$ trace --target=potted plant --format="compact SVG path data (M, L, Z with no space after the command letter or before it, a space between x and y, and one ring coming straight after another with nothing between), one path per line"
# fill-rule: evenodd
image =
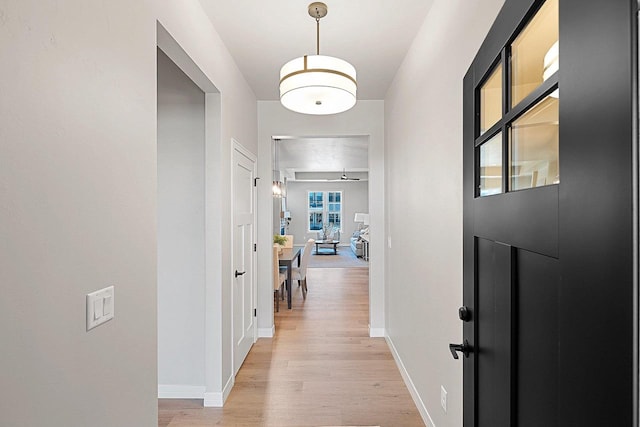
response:
M280 252L282 252L282 250L287 241L287 240L286 236L282 235L275 234L273 237L273 240L274 244L278 244L280 246L279 251Z

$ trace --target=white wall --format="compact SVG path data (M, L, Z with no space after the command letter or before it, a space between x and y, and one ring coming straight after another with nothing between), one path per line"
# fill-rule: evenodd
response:
M158 99L157 103L158 179L157 219L158 257L158 382L166 397L179 386L187 386L204 391L205 383L205 203L205 94L162 51L158 49Z
M211 247L207 254L207 307L212 309L208 324L214 326L205 339L212 366L205 371L207 392L220 394L231 379L230 258L230 211L220 211L219 206L228 206L230 198L231 137L257 153L257 115L255 98L197 0L135 2L116 0L110 2L7 0L0 4L0 50L3 64L0 68L0 237L0 339L2 346L0 353L0 424L10 426L64 425L69 426L157 426L156 159L156 20L160 22L219 91L218 150L207 151L207 181L218 188L207 202L218 209L212 216ZM115 319L89 332L85 330L85 294L109 285L115 285Z
M379 197L370 197L369 206L371 229L370 280L370 334L378 336L384 335L384 265L383 261L385 216L383 192L384 188L384 101L360 100L352 110L337 115L321 116L304 115L287 110L277 101L258 101L259 155L261 162L258 170L261 177L271 177L271 137L276 136L319 137L352 136L369 136L369 192ZM272 267L270 258L261 257L258 261L258 317L259 335L268 336L273 329L273 318L272 289L270 273ZM258 196L258 226L259 232L258 243L259 253L270 253L272 242L272 213L271 179L263 179L259 181Z
M462 341L462 325L456 315L462 300L462 85L464 76L504 0L436 0L385 98L385 125L387 180L386 205L388 209L388 236L392 241L392 247L388 249L386 270L387 334L413 385L423 417L439 427L462 425L462 362L451 358L447 344ZM440 385L448 391L446 414L440 406Z
M294 236L294 244L303 245L308 237L316 238L316 232L308 233L308 222L307 209L308 191L342 191L343 229L341 236L341 245L350 245L350 235L357 229L357 224L353 221L355 212L368 213L368 201L369 194L367 181L323 182L304 182L288 181L287 186L287 204L292 217L289 230Z

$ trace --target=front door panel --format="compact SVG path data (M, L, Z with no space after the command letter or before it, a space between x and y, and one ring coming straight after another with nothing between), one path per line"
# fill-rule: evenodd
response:
M484 239L477 239L477 296L475 310L478 327L476 340L478 372L478 388L476 396L478 403L478 426L508 427L511 425L511 296L512 290L511 267L511 248L503 244Z
M517 426L528 427L544 426L551 427L557 426L558 390L558 358L559 354L558 325L559 295L561 285L558 259L519 249L516 253L516 269L514 322L516 326L514 337L516 366L514 372L517 379L515 394L516 398Z
M464 79L464 171L463 304L467 309L463 326L464 350L464 427L638 426L638 228L637 48L636 0L507 0Z

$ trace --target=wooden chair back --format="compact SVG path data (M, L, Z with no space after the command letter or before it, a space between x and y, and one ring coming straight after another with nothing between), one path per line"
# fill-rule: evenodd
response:
M283 247L286 248L293 248L293 244L294 236L292 235L285 235L285 236L287 240Z

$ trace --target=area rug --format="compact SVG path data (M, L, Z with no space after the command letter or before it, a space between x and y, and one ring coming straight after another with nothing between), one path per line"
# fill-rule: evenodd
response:
M312 250L312 253L308 267L313 268L369 268L369 262L363 260L355 256L355 255L349 246L338 246L338 255L328 255L324 254L320 255L315 255L315 246Z

